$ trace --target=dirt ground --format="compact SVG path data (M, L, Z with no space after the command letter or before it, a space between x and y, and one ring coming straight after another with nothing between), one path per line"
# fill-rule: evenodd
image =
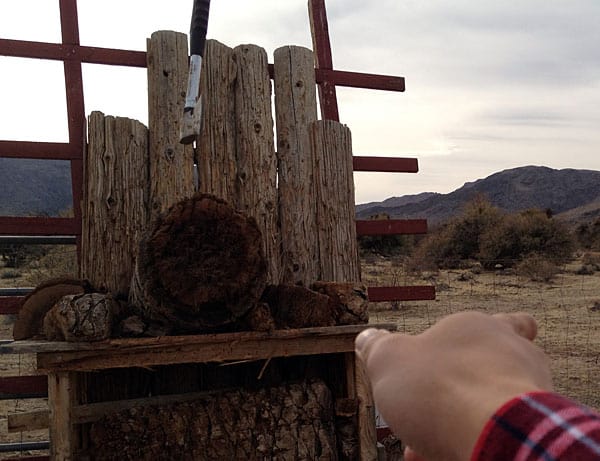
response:
M432 285L436 286L436 300L400 303L377 303L373 305L370 314L370 322L395 322L398 326L398 330L412 334L421 332L442 317L451 313L469 310L477 310L490 313L524 311L534 315L539 325L537 343L548 353L551 359L555 390L588 405L600 409L600 272L589 275L577 275L577 269L581 267L581 262L576 260L569 264L550 282L534 282L527 278L516 275L509 269L486 272L473 269L426 272L416 276L407 273L399 260L372 256L362 262L362 279L368 285Z
M371 323L395 322L399 331L414 334L421 332L442 317L451 313L466 310L478 310L486 312L502 312L525 311L531 313L539 323L538 344L550 355L556 390L592 407L600 408L600 271L589 275L577 275L577 269L581 267L581 261L577 260L568 265L550 283L536 282L514 274L511 270L481 271L476 267L469 269L421 273L417 275L406 273L400 259L369 256L362 261L362 280L368 285L436 285L436 300L395 303L373 303L370 313ZM0 400L0 442L12 442L47 439L47 431L7 434L6 418L8 414L44 408L45 400L34 401ZM34 370L32 356L11 356L0 357L0 376L28 375ZM10 339L12 319L0 316L0 339ZM0 278L4 286L29 286L26 280L10 280Z

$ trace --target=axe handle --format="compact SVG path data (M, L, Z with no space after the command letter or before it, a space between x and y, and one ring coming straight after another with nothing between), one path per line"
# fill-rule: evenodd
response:
M190 61L188 77L188 83L184 109L180 132L180 142L184 144L191 144L199 134L200 128L198 121L200 120L201 103L199 99L200 76L206 38L210 4L210 0L194 0L190 32Z

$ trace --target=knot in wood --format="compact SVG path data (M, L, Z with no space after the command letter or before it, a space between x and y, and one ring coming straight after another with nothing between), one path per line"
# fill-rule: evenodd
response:
M254 124L254 130L256 133L260 133L262 129L262 125L258 122Z
M170 147L166 147L164 153L166 159L170 161L171 161L174 159L175 155L175 150L173 147L169 146Z

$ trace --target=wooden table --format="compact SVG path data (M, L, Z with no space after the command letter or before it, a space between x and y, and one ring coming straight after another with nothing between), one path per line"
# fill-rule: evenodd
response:
M49 411L47 415L51 445L51 460L75 460L76 442L75 425L92 421L116 409L116 402L81 404L80 391L78 381L82 373L117 368L129 368L192 363L226 362L268 359L272 358L340 353L344 354L348 398L357 399L359 404L358 425L361 460L376 460L376 438L374 410L370 389L361 365L354 357L354 339L359 332L372 326L394 330L395 324L378 324L311 328L265 332L245 332L147 338L113 339L94 343L79 343L36 341L17 341L0 346L0 353L34 353L37 358L37 370L48 374L48 397ZM139 405L194 398L194 393L187 396L162 396L118 402L118 409ZM21 414L19 418L33 420L33 415ZM36 419L43 420L43 415L38 414Z

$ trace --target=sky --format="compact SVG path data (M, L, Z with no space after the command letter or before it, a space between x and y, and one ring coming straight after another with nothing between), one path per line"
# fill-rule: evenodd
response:
M429 191L446 193L472 181L506 169L527 165L600 170L600 1L596 0L368 0L326 0L334 69L401 76L406 78L406 92L401 93L337 87L340 121L351 127L354 155L413 157L419 159L419 173L355 173L356 203L379 201L389 197ZM0 57L0 139L60 142L67 141L66 109L61 62ZM192 0L78 0L81 45L138 50L145 50L146 40L156 29L188 32ZM271 60L274 49L288 44L312 48L306 0L212 0L207 36L231 46L252 42L265 48ZM86 114L97 109L107 114L147 120L146 78L144 69L84 64L83 71ZM60 42L58 0L0 0L0 38Z

